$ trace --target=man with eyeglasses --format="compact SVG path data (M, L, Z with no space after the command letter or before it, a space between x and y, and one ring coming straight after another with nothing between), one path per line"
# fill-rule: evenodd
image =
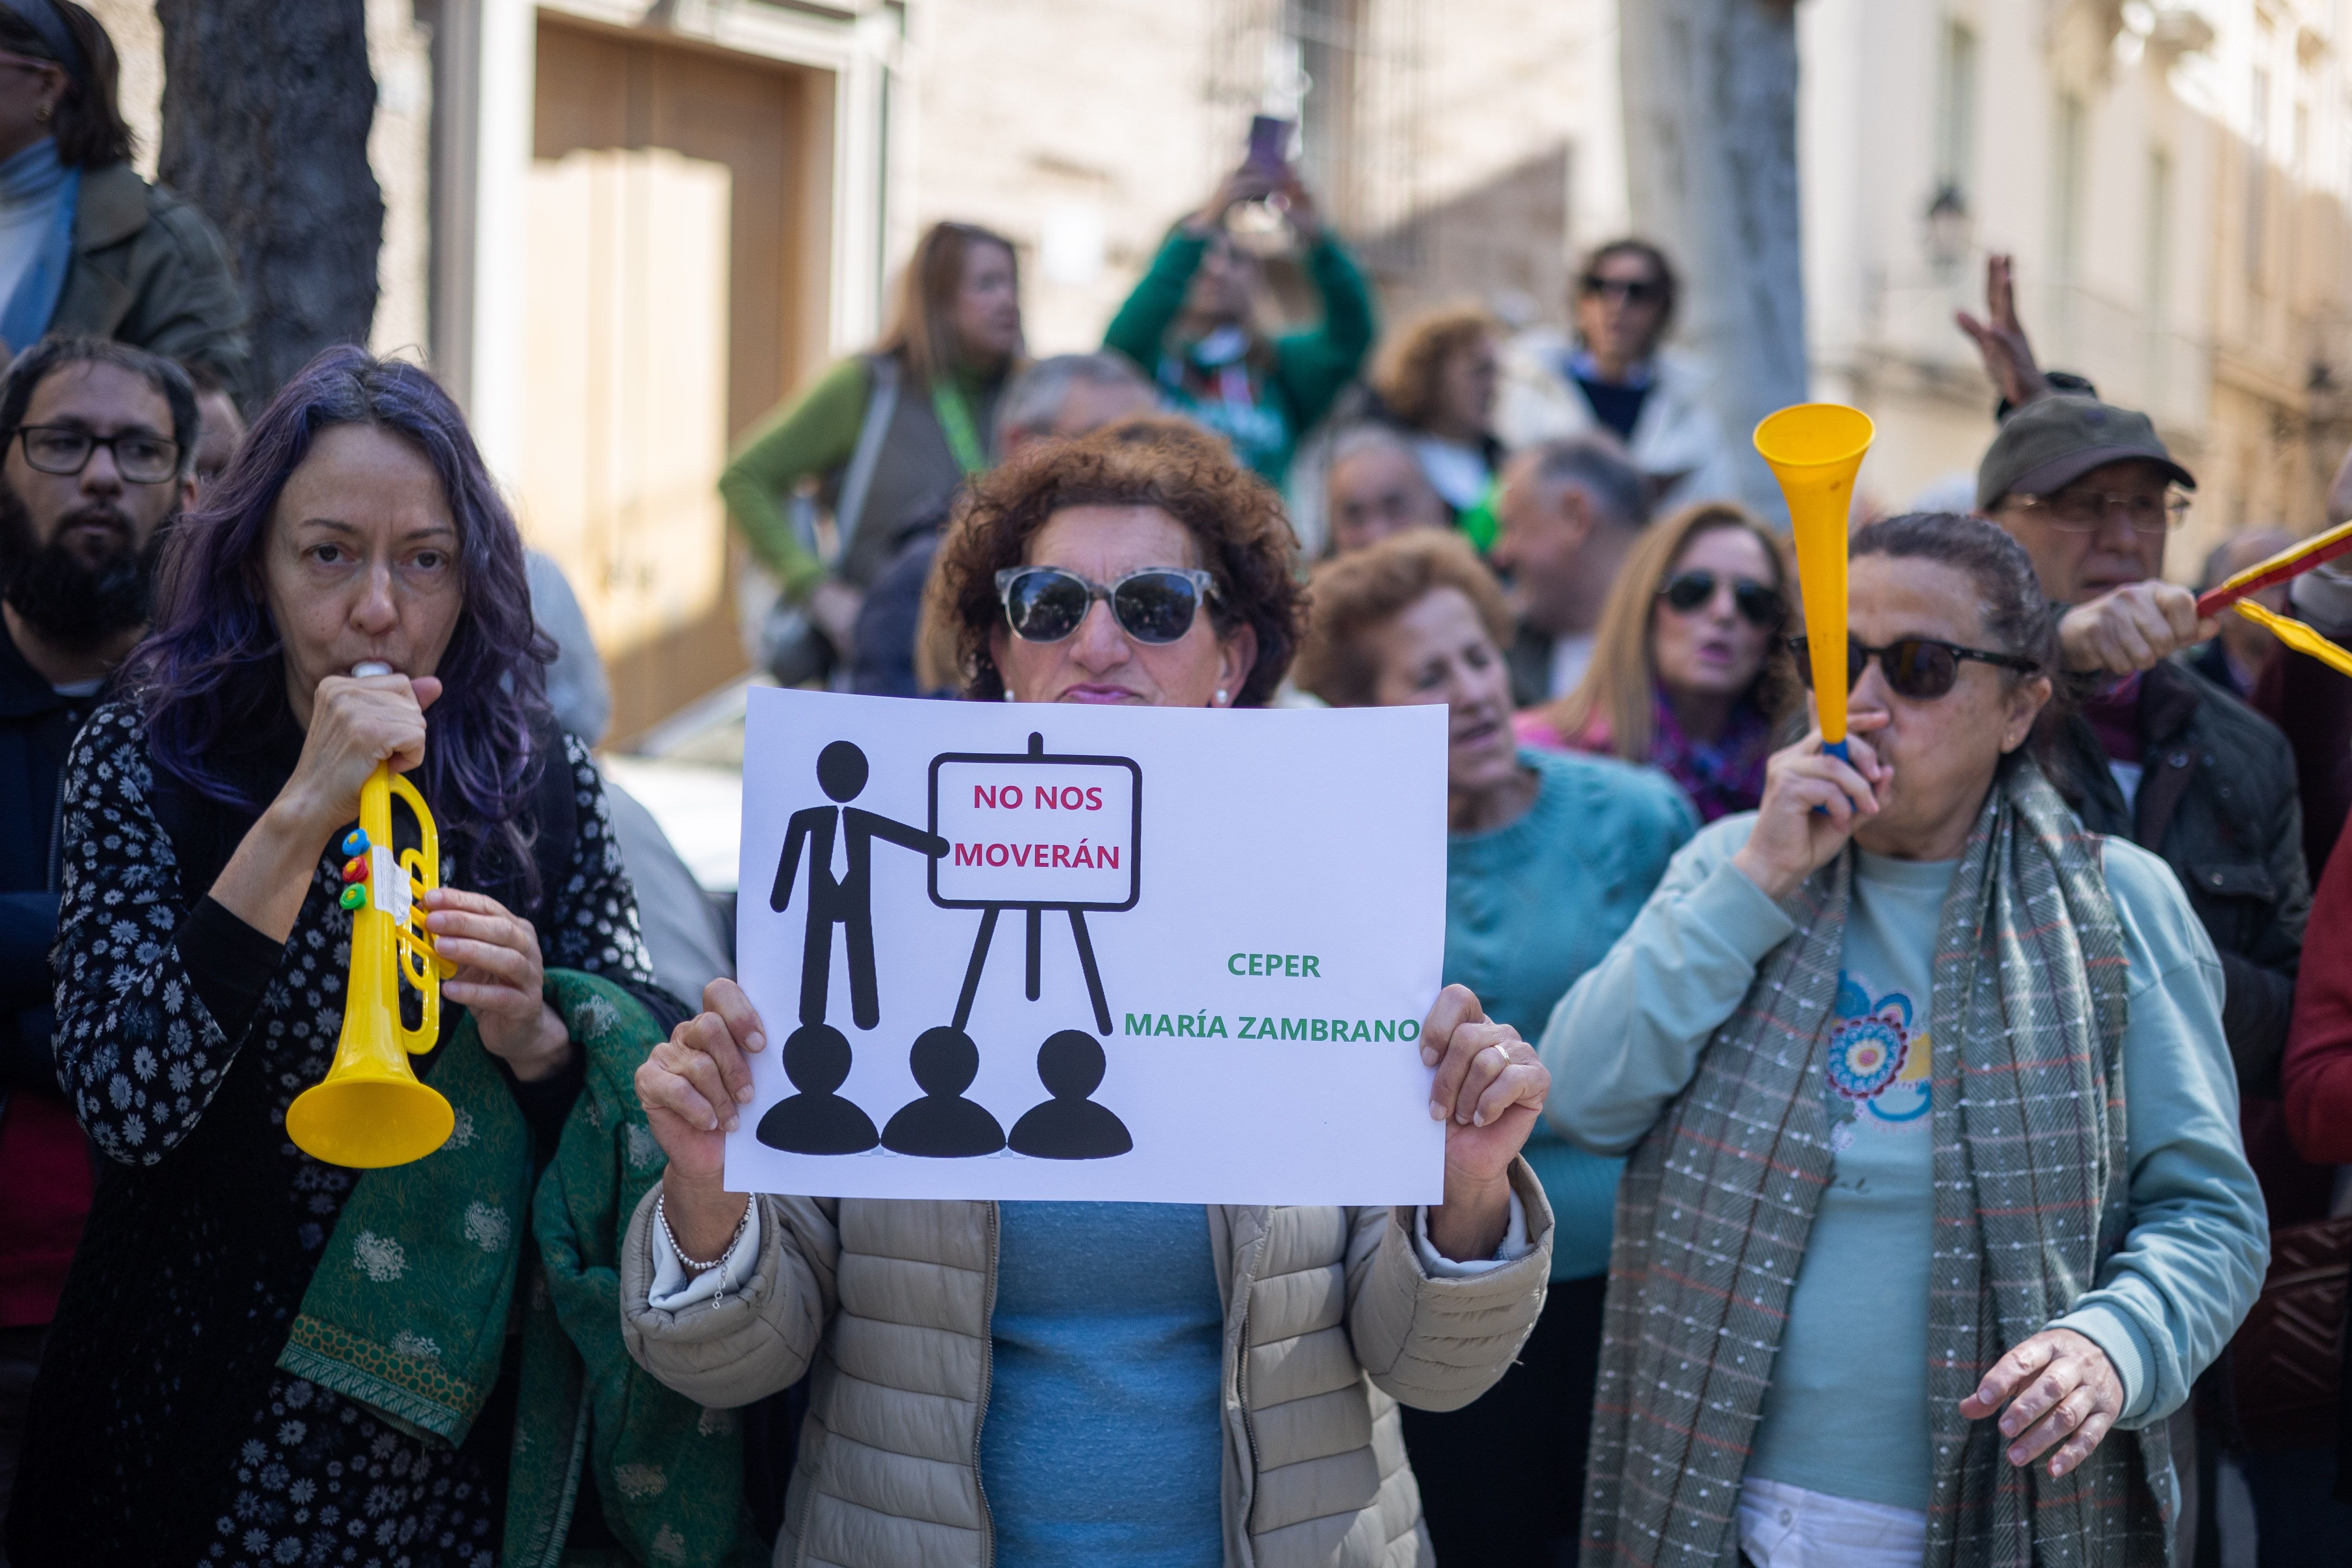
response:
M2227 986L2223 1018L2242 1094L2274 1097L2310 896L2293 755L2276 727L2173 656L2214 633L2211 621L2200 622L2191 591L2161 579L2167 537L2181 518L2194 477L2173 458L2146 416L2076 394L2044 394L2010 414L1979 468L1979 509L2023 544L2051 600L2064 607L2060 637L2068 666L2097 681L2062 736L2055 780L2091 829L2130 839L2165 858L2188 892L2221 957Z
M54 983L47 958L58 927L58 783L69 745L112 670L145 629L152 564L164 526L193 498L193 457L198 435L195 395L184 372L170 362L110 340L52 335L16 357L0 387L0 1511L13 1478L26 1393L92 1195L92 1163L74 1114L59 1091L50 1042Z
M1608 430L1627 447L1662 510L1706 500L1738 498L1737 477L1720 426L1703 398L1710 377L1700 366L1660 348L1675 316L1679 281L1664 252L1647 241L1627 237L1597 247L1576 279L1570 305L1577 335L1572 344L1554 329L1538 328L1521 335L1505 351L1495 426L1497 436L1512 449L1597 430Z

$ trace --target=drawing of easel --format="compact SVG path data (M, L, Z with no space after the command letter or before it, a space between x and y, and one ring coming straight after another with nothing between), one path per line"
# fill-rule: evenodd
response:
M978 908L982 916L954 1016L954 1027L966 1028L999 920L1007 909L1021 909L1026 915L1025 995L1033 1003L1042 997L1042 933L1044 914L1050 910L1066 911L1098 1031L1107 1037L1113 1032L1112 1018L1086 919L1086 911L1117 912L1133 908L1139 897L1141 810L1140 768L1131 758L1045 753L1041 732L1032 732L1024 753L943 753L933 757L930 773L930 826L936 835L940 825L940 786L941 767L959 763L1020 764L1120 769L1128 775L1132 808L1125 850L1125 896L1121 899L1034 901L942 897L940 889L940 859L930 861L930 898L942 908Z

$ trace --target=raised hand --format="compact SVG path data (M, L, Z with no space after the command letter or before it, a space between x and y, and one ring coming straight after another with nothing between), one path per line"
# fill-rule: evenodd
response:
M1235 205L1253 201L1263 201L1277 189L1279 182L1289 176L1286 167L1274 171L1246 161L1225 175L1203 206L1186 221L1186 226L1197 234L1213 231L1222 226L1228 211Z
M1281 169L1276 189L1284 214L1300 241L1311 245L1319 237L1322 230L1321 216L1313 197L1295 166L1286 163Z
M2037 364L2015 306L2011 257L2001 252L1989 256L1987 267L1987 317L1981 321L1965 310L1955 312L1955 322L1974 342L1981 357L1987 375L2011 406L2021 406L2046 394L2051 387Z

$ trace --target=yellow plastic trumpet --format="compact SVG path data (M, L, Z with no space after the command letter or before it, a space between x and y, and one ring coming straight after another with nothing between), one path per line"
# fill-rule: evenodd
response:
M298 1148L322 1161L349 1167L372 1168L411 1163L440 1148L454 1128L454 1111L444 1096L417 1079L406 1057L432 1050L439 1031L441 977L456 970L436 955L416 896L438 886L437 831L432 815L415 787L381 763L361 789L360 827L343 839L345 887L340 901L353 913L350 969L337 1054L325 1078L296 1099L287 1111L287 1132ZM395 795L405 804L420 828L421 847L394 854L391 803ZM412 1030L401 1019L401 986L404 982L422 998L421 1023Z
M2284 645L2325 663L2340 673L2352 677L2352 653L2334 643L2305 623L2273 612L2249 597L2233 601L2230 606L2242 616L2272 631Z
M1857 470L1875 435L1873 422L1859 410L1834 404L1806 404L1782 408L1760 422L1753 436L1754 446L1772 469L1789 503L1797 555L1812 683L1822 734L1828 751L1844 756L1848 682L1847 584L1848 521Z

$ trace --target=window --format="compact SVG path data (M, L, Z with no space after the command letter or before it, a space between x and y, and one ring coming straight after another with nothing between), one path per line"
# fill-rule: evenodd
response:
M1953 193L1965 205L1972 189L1976 97L1977 44L1973 30L1958 21L1948 21L1942 32L1937 132L1937 174L1938 191Z
M2051 243L2054 275L2062 284L2073 281L2079 261L2087 115L2082 99L2072 93L2062 93L2057 100L2053 151Z
M2258 68L2252 74L2245 163L2244 269L2251 286L2259 290L2263 288L2265 265L2268 183L2268 124L2270 114L2270 77L2267 70Z
M1357 140L1356 89L1361 8L1357 0L1286 0L1285 29L1296 52L1299 87L1297 155L1308 184L1346 216L1353 216Z

